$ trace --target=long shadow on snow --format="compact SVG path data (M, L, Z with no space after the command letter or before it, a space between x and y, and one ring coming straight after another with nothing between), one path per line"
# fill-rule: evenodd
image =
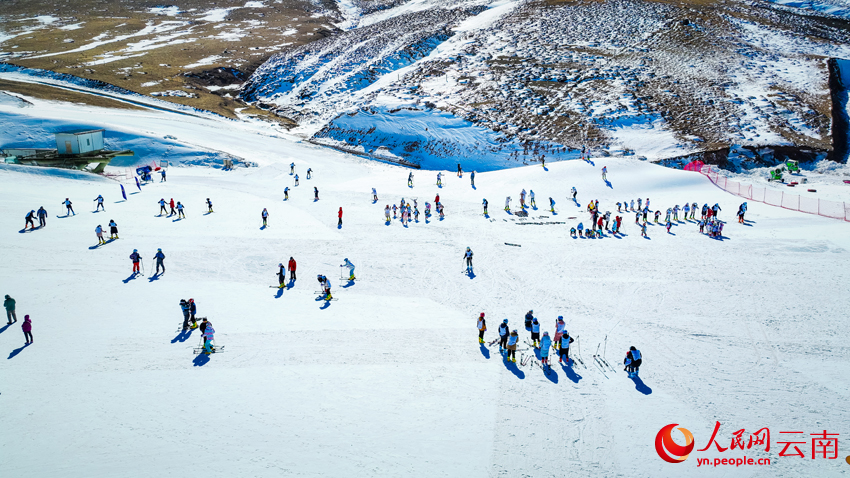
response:
M638 376L635 376L631 378L636 386L636 390L645 395L648 395L652 393L652 389L645 384Z
M480 350L485 359L490 359L490 354L489 350L486 346L485 344L480 344Z
M132 280L136 279L138 275L137 273L133 273L126 279L122 280L122 282L126 284L128 283Z
M525 377L525 373L520 370L519 369L516 364L510 361L504 360L505 366L508 370L512 372L516 377L520 379L524 379Z
M207 355L203 353L199 353L193 360L193 365L196 366L203 366L210 362L210 356Z
M189 328L186 332L181 330L177 336L173 339L172 338L171 343L184 342L189 338L190 338L193 330Z
M551 367L547 367L543 367L544 376L548 379L554 384L557 384L559 381L558 375Z
M320 308L320 310L324 310L326 309L330 306L331 302L329 301L324 301L324 303Z
M355 281L353 281L349 280L345 285L341 286L341 288L349 288L355 285Z
M275 298L281 298L285 289L283 288L278 288L278 289L274 297Z
M13 358L26 348L30 344L25 344L17 349L13 350L9 355L7 359L11 359Z
M7 324L0 328L0 333L2 333L8 329L12 324Z
M566 375L568 379L575 383L579 383L579 382L583 377L576 373L572 366L562 365L562 369L564 370Z
M152 282L158 280L160 277L162 275L158 273L150 277L149 278L149 282Z

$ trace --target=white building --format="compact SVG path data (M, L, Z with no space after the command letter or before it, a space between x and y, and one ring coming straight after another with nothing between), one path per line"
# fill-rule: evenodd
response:
M98 129L94 130L75 130L55 133L57 149L59 155L76 155L99 151L103 149L103 129Z

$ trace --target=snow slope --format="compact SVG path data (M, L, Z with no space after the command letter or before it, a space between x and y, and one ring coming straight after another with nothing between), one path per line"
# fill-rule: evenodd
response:
M751 203L747 227L730 221L740 200L715 188L702 176L619 157L594 164L570 161L477 174L475 185L447 173L442 190L433 185L434 172L416 172L416 188L405 187L408 170L265 134L259 126L157 112L103 110L35 101L32 109L0 104L0 112L71 124L82 116L99 125L152 135L168 134L258 162L261 166L228 172L202 167L171 168L167 183L153 183L123 202L116 182L80 173L0 165L0 240L5 246L0 268L0 293L17 298L19 323L0 329L0 438L5 476L68 476L400 476L840 476L847 472L842 459L779 458L779 430L840 433L840 449L850 424L846 411L848 331L844 321L850 260L850 227L845 223ZM723 242L699 235L693 223L679 223L670 235L655 225L644 240L626 213L623 238L570 239L568 228L587 217L565 198L573 184L583 205L597 197L603 210L616 210L614 202L648 196L657 209L688 201L721 205L727 225ZM555 316L564 315L587 367L554 368L554 373L504 364L496 351L476 344L475 317L486 311L489 341L504 317L527 339L519 321L530 308L552 334ZM717 440L727 447L735 430L771 427L771 452L747 450L746 457L772 457L773 465L693 471L698 457L742 457L741 451L695 452L685 464L665 464L652 446L658 429L672 422L688 428L703 448L717 419L723 424ZM198 302L198 315L209 317L226 352L208 357L191 355L199 333L181 337L179 299L192 297ZM448 217L404 226L382 222L384 204L418 198L420 209L439 192ZM526 222L499 209L505 195L517 198L521 188L534 189L541 207L553 196L558 215L532 209ZM129 252L138 247L149 274L152 254L159 246L166 254L167 273L157 279L130 276ZM644 352L641 380L631 381L616 364L631 344ZM287 291L274 290L276 265L292 256L298 261L298 281ZM42 205L51 213L45 229L20 234L25 212ZM180 199L188 207L186 220L156 216L159 197ZM93 229L113 218L119 224L121 239L97 249ZM338 302L315 302L316 273L330 277ZM339 284L337 269L345 256L357 265L357 283ZM23 349L19 325L25 313L33 316L35 344ZM461 274L461 254L468 245L475 253L475 277ZM604 373L590 359L601 342L614 369ZM74 201L77 216L56 217L65 196ZM93 214L90 200L102 193L108 211ZM295 161L302 185L294 187L287 164ZM270 211L270 228L260 230L260 210ZM490 199L490 220L479 214L483 197ZM609 167L610 188L598 177L601 166ZM337 208L344 207L345 227L336 229ZM213 199L216 213L203 215L206 197ZM371 204L370 188L377 187L380 202ZM284 186L291 187L290 201L281 201ZM313 202L311 186L319 188L321 200ZM309 166L315 179L302 176Z

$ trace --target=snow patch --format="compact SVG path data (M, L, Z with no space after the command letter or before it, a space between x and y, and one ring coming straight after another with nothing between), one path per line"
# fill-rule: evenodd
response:
M170 5L172 6L160 6L148 8L146 12L158 15L173 16L177 16L182 12L178 6Z
M201 66L213 64L223 57L216 55L207 57L203 58L194 63L185 66L184 68L195 68Z

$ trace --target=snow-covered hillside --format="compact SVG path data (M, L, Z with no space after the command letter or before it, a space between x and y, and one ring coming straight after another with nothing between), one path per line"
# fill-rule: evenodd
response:
M481 2L459 3L449 16L442 1L407 3L361 17L361 27L279 54L260 67L244 86L240 96L300 123L294 133L328 139L368 152L383 146L412 162L427 154L435 138L411 137L397 145L383 144L378 138L393 134L393 128L382 130L380 122L353 131L349 117L373 110L406 108L420 111L420 118L436 113L433 122L448 113L474 127L484 127L529 147L519 159L525 163L540 159L546 144L633 152L650 159L674 157L735 144L802 146L824 150L831 148L827 57L850 58L847 20L811 15L798 15L799 11L764 3L760 9L738 2L717 3L697 11L688 5L630 0L582 3L501 1L488 3L483 11ZM480 158L480 153L460 140L448 147ZM504 161L515 149L509 147L500 153ZM442 163L445 168L454 160L449 152ZM399 116L384 124L405 121Z
M0 242L0 293L16 298L18 323L0 329L0 438L4 475L13 476L422 476L842 476L850 417L846 414L848 331L844 321L850 260L849 224L750 202L746 226L733 222L740 199L720 191L700 174L669 169L628 158L563 162L478 173L474 183L445 172L442 189L435 185L436 171L414 171L415 187L407 188L407 169L292 141L265 126L158 112L106 110L32 100L29 109L0 101L0 112L55 124L80 122L149 137L175 136L180 143L202 145L261 165L229 171L202 167L169 168L168 182L150 184L122 199L117 182L81 173L0 165ZM653 210L690 202L720 204L726 225L722 241L702 236L693 222L677 222L671 233L653 224L643 239L630 214L624 214L622 237L571 239L568 228L588 219L583 206L597 198L603 211L637 197L650 198ZM504 318L527 340L521 318L530 309L552 335L556 316L563 315L584 363L543 373L540 368L504 362L497 349L478 345L475 318L486 312L488 343ZM660 428L674 422L693 432L698 449L706 446L716 421L722 422L717 442L728 447L735 431L771 428L771 448L697 452L684 464L668 464L657 456L653 442ZM802 458L780 457L780 430L825 431L839 435L839 460ZM179 299L195 298L199 317L209 317L225 353L193 356L200 334L181 335ZM404 225L383 222L384 205L417 199L420 211L439 194L447 216ZM525 219L501 210L506 195L517 199L521 189L535 190L538 207ZM772 458L772 465L697 470L697 458L739 458ZM629 379L618 364L631 344L645 354L639 379ZM298 280L287 290L275 290L277 264L296 258ZM46 228L21 233L26 212L41 206L49 211ZM98 249L93 228L116 220L121 238ZM157 216L160 197L185 203L187 219ZM329 276L337 302L316 301L317 273ZM151 278L151 257L158 247L165 251L166 274ZM355 284L337 280L344 257L357 264ZM32 317L35 343L26 347L19 326L25 313ZM135 247L143 255L146 274L133 278L129 255ZM467 246L474 250L474 275L463 274L462 254ZM59 202L70 197L78 214L65 218ZM92 198L105 196L106 212L93 213ZM593 363L597 349L614 367L606 370ZM261 230L261 209L270 211L270 227ZM572 186L577 187L580 206L566 199ZM490 200L489 218L481 214L482 198ZM545 210L550 195L556 202L556 215ZM607 166L610 186L599 177L602 166ZM206 215L205 198L213 200L215 212ZM338 208L344 209L344 225L337 229ZM301 185L288 173L294 161ZM375 187L381 200L373 205L370 192Z

